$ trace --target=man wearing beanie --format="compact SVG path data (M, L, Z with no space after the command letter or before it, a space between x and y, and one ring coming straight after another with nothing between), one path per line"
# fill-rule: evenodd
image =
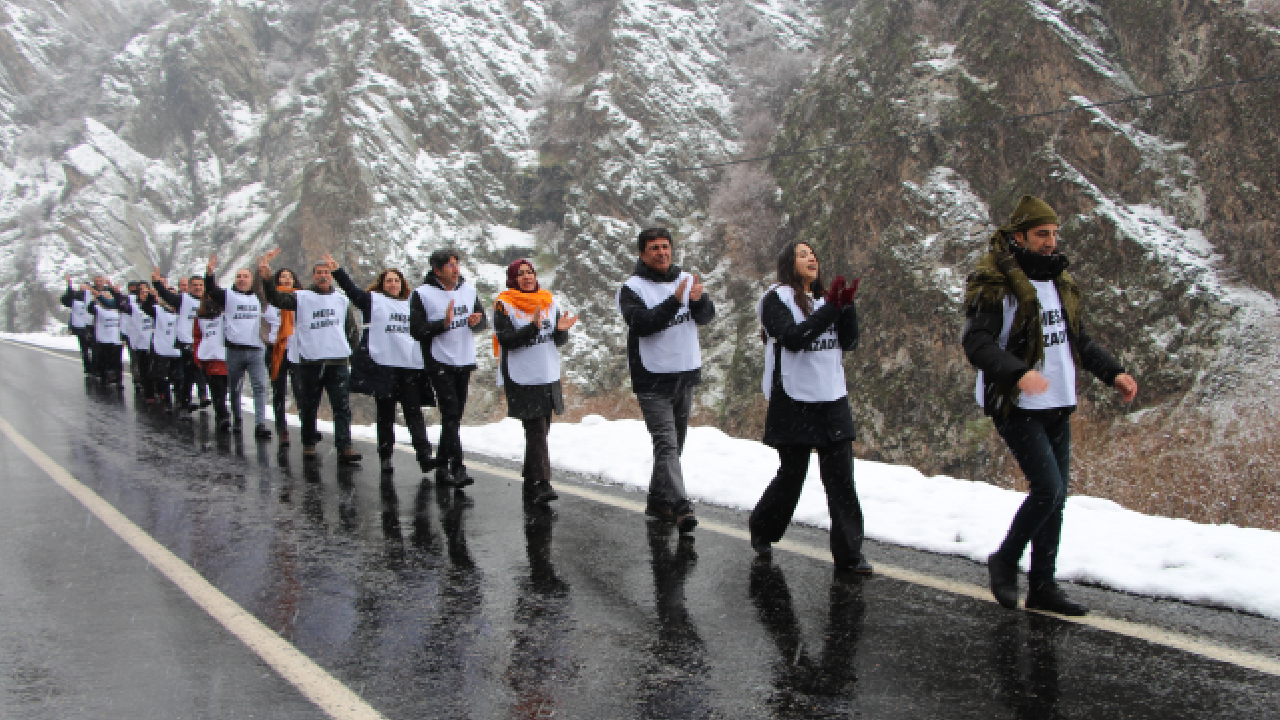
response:
M1044 201L1024 195L1008 221L991 236L990 249L967 279L962 345L969 360L978 370L976 396L1027 477L1029 492L999 549L988 560L991 589L1000 605L1015 609L1018 601L1017 574L1023 552L1031 545L1027 608L1075 616L1087 614L1088 608L1069 599L1055 581L1056 562L1069 479L1070 449L1070 416L1077 406L1076 373L1077 363L1107 385L1115 387L1127 403L1139 392L1137 382L1085 331L1080 289L1066 270L1070 262L1057 250L1059 217Z

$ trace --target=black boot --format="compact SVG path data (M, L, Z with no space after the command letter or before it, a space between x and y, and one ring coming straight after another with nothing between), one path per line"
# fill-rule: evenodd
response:
M256 426L254 434L255 439L264 440L269 440L272 436L271 430L264 424L260 424Z
M698 523L697 519L694 514L691 504L687 501L683 501L673 509L673 511L676 526L681 534L691 533L696 527Z
M1046 582L1032 582L1025 604L1027 609L1054 613L1066 616L1085 616L1089 611L1087 607L1069 599L1061 588L1056 582L1050 580Z
M431 456L430 450L420 450L416 452L416 458L421 471L424 476L428 474L432 470L436 468L436 462Z
M454 483L454 479L446 463L439 463L435 469L435 479L437 483L442 486L452 486Z
M992 553L988 559L988 568L992 593L1001 606L1010 609L1016 609L1018 604L1018 589L1017 585L1018 571L1017 565L1008 563L1001 558L997 553Z
M556 494L549 481L542 480L540 481L526 481L524 484L524 490L525 498L530 504L539 505L544 505L558 499L558 495Z
M362 459L362 454L358 453L353 447L346 447L338 454L338 463L341 465L351 465L359 463Z
M453 483L458 489L474 484L474 479L468 473L463 463L459 462L454 462L449 464L451 465L451 474L453 478Z

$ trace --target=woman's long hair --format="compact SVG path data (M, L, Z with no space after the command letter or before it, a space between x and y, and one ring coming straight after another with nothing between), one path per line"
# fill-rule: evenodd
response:
M383 283L386 276L391 273L395 274L400 278L401 284L401 289L399 294L393 299L402 300L408 299L411 293L411 290L403 273L399 269L390 268L384 270L379 274L374 282L365 289L369 292L378 292L382 293Z
M796 273L795 266L796 256L798 247L802 245L812 250L812 246L805 242L800 241L790 243L784 247L778 256L776 270L778 283L791 287L794 291L794 301L807 318L813 311L813 296L824 292L824 285L821 272L821 263L816 279L811 283L809 288L804 288L802 278Z
M273 284L273 287L278 288L280 285L280 279L283 273L288 272L293 279L293 287L296 291L302 289L299 284L297 273L289 268L280 268L274 275L272 280Z
M206 290L197 309L197 316L204 319L210 319L221 315L224 311L223 306L211 296L208 290Z

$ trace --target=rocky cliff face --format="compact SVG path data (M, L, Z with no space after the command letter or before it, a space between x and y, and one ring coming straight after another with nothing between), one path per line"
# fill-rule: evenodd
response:
M10 330L54 323L63 275L102 272L119 280L146 276L153 264L174 275L198 272L213 252L228 272L276 244L299 270L327 250L362 277L391 264L420 277L431 249L456 246L485 298L500 290L504 263L533 254L547 283L585 317L565 363L569 377L587 395L625 394L624 331L613 307L614 292L634 264L633 234L643 225L664 224L677 230L681 263L705 276L720 307L720 320L704 331L707 367L700 418L749 436L759 431L761 353L753 311L781 241L804 238L827 260L826 271L862 276L863 347L847 364L865 455L973 476L988 474L996 445L972 403L973 374L958 349L962 282L993 228L1025 191L1049 199L1064 217L1064 246L1087 293L1091 327L1143 381L1143 408L1229 411L1270 401L1280 253L1275 231L1277 145L1268 120L1277 100L1275 82L1101 108L1094 103L1279 72L1275 18L1231 2L1035 0L704 0L324 0L81 0L59 4L13 0L0 21L0 301ZM1122 411L1110 394L1086 384L1086 415L1107 422ZM770 161L707 170L700 167L771 152L789 153ZM1075 108L1072 112L1012 123L987 124L1009 116ZM967 128L930 136L913 133L956 124Z

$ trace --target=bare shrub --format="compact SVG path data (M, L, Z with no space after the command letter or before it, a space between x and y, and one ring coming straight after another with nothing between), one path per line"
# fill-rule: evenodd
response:
M1280 18L1280 0L1248 0L1246 7L1248 11L1268 16L1273 19Z
M738 165L730 168L725 174L714 193L710 205L710 215L713 222L722 225L726 252L736 267L758 277L770 272L780 243L779 227L781 215L778 200L778 187L771 175L761 168L749 165Z

